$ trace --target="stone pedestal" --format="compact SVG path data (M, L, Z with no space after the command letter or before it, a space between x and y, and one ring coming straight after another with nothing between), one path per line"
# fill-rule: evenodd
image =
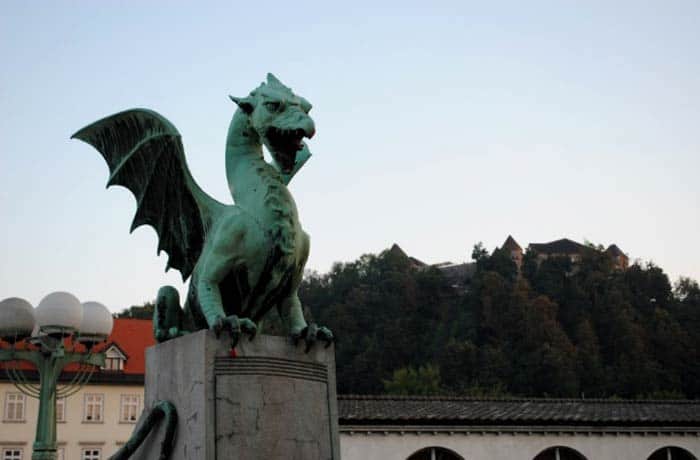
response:
M146 392L144 408L149 409L158 400L168 400L176 406L178 413L178 425L173 460L340 460L337 414L334 349L317 343L307 355L302 344L295 347L287 337L259 336L252 341L242 337L233 357L229 337L224 334L218 340L211 331L201 331L148 348L146 355ZM165 427L159 426L146 440L133 457L140 460L157 460Z

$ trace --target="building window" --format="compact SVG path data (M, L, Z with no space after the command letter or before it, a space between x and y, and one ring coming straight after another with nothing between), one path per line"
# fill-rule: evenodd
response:
M411 455L407 460L463 460L463 458L452 451L444 448L438 447L429 447L420 450Z
M2 460L22 460L22 449L20 448L4 448L2 451Z
M106 357L108 358L105 358L105 365L103 369L105 370L112 371L123 371L123 360L119 358L110 357Z
M575 450L567 447L561 446L557 446L546 449L536 456L533 460L587 460L584 456Z
M100 460L101 456L101 450L98 448L90 448L86 449L82 449L82 451L81 460Z
M26 398L24 394L20 393L8 393L6 395L5 401L4 420L10 422L25 422L25 406Z
M664 447L655 451L652 455L648 457L648 460L697 460L695 456L688 451L680 447L668 446L669 447Z
M140 397L137 395L121 395L121 410L120 421L128 423L136 423L139 413Z
M83 422L102 422L103 418L103 394L85 394L84 398L84 413Z
M119 372L124 371L124 364L126 360L126 356L116 345L112 345L106 350L105 355L105 364L102 369L106 371Z
M65 414L66 407L65 402L65 398L57 398L56 401L56 420L58 423L62 423L66 421Z

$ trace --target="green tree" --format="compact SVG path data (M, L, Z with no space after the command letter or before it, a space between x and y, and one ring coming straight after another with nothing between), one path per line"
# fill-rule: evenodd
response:
M600 348L596 334L591 323L588 319L584 319L577 324L575 335L577 373L580 381L581 390L588 396L597 397L602 397L605 395L604 374L600 353Z
M443 387L450 393L461 394L465 393L467 389L479 386L476 380L479 363L479 349L475 344L470 341L458 341L452 338L447 344L443 353L439 354L438 359L440 374Z
M383 381L386 393L397 395L422 395L424 396L441 394L440 377L439 369L431 365L425 365L417 368L409 367L400 368L393 372L391 379Z
M473 248L471 256L473 261L477 263L477 266L481 261L481 263L489 257L488 251L487 251L482 242L478 242Z
M700 395L700 359L700 287L697 281L687 278L680 278L675 285L673 294L675 299L672 314L688 336L689 346L683 357L684 363L681 370L683 391L686 395Z
M134 305L128 308L122 310L121 312L114 315L115 318L124 318L147 319L152 319L155 306L154 302L148 301L141 305Z
M478 272L485 272L492 271L497 273L507 280L513 282L517 276L517 267L515 263L511 258L510 254L507 250L496 248L490 256L480 241L474 247L472 253L472 258L476 264L476 268Z
M416 269L410 258L397 247L377 255L367 254L352 262L335 264L327 274L307 273L299 293L303 304L308 307L314 320L330 326L338 338L336 351L338 387L340 393L419 392L440 392L468 395L578 396L582 393L593 397L667 395L700 397L700 286L694 281L683 277L672 289L666 273L654 264L635 264L626 271L614 270L610 258L596 247L590 247L574 265L569 258L551 258L539 262L536 255L528 251L519 277L508 253L498 250L490 253L479 243L472 252L477 267L465 291L450 287L438 268L424 267ZM428 376L438 374L437 384Z

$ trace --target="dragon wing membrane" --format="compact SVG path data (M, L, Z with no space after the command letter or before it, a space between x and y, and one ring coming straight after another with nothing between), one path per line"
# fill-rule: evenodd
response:
M105 118L83 128L71 136L91 145L101 153L109 167L110 175L107 186L120 185L130 190L136 197L137 209L130 231L142 225L150 225L155 229L159 239L158 252L165 250L169 257L166 269L175 268L181 272L184 281L190 276L201 253L207 231L216 212L225 205L215 200L202 191L193 178L187 166L180 134L169 121L156 112L144 109L131 109Z

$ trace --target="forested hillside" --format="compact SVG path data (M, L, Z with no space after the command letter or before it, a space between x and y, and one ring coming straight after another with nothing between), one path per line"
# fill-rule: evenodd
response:
M472 255L478 267L466 288L450 288L437 268L416 270L405 256L389 250L379 255L366 255L351 263L336 264L328 274L308 274L299 295L317 323L329 326L337 336L337 377L339 393L374 393L451 394L480 396L521 395L526 396L700 398L700 289L696 281L681 278L673 288L660 266L635 264L625 271L614 271L607 255L592 250L575 266L566 258L549 258L538 266L533 255L526 252L521 277L506 251L497 250L490 254L477 244Z

